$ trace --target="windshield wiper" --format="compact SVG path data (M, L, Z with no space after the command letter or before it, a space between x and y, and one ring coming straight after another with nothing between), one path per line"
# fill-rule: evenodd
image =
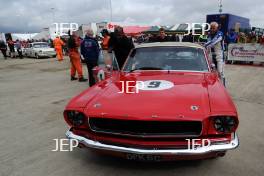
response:
M141 68L136 68L129 71L129 72L133 72L137 70L164 70L162 68L154 67L139 67Z

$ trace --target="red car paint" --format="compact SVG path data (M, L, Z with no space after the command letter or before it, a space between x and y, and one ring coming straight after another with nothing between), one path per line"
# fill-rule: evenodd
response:
M175 137L163 138L149 138L122 136L100 133L92 131L88 124L89 117L146 121L202 121L202 130L199 139L208 139L212 142L230 142L232 133L223 134L218 132L214 129L212 119L216 116L231 116L236 119L237 124L233 132L235 132L238 124L238 116L235 106L225 88L220 81L216 72L210 69L208 72L174 71L137 71L132 73L113 71L110 77L107 73L106 79L89 88L77 96L73 98L65 108L65 112L69 110L75 110L83 113L86 118L85 124L80 127L74 127L69 121L66 114L64 113L65 120L69 125L73 133L95 141L115 145L128 146L134 148L167 148L176 147L187 145L186 138ZM171 82L175 85L170 89L155 91L148 90L148 91L141 90L137 93L132 94L128 93L119 93L122 89L122 85L120 81L146 81L149 80L163 80ZM200 159L218 156L222 152L212 152L200 155L178 156L162 156L162 160L185 159ZM122 157L125 153L99 150L100 151L108 153ZM96 76L100 68L95 68L95 74ZM193 111L191 106L195 106L199 108Z

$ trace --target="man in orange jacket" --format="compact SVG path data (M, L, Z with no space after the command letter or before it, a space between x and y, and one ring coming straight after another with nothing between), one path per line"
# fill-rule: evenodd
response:
M78 50L79 45L80 47L80 42L79 38L75 32L73 32L68 41L68 47L69 55L71 63L71 80L77 80L77 78L75 76L77 70L78 76L79 83L80 82L85 82L88 80L83 77L82 67L80 59L81 58L80 54Z
M65 45L63 41L58 37L60 36L57 36L54 40L53 42L55 50L56 50L58 61L62 61L63 59L63 55L62 46Z

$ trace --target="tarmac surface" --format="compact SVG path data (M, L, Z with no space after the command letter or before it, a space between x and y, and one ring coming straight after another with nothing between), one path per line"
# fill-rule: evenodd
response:
M0 54L0 171L0 176L99 176L110 175L125 176L136 175L145 176L149 175L153 176L160 175L168 176L179 175L183 176L187 175L204 176L228 176L232 175L247 176L262 176L264 171L264 67L259 67L232 65L227 65L226 69L228 89L238 109L240 120L240 125L238 130L238 134L240 139L240 145L238 149L228 152L225 157L200 161L184 161L157 163L145 163L114 158L106 156L100 156L88 150L76 148L71 152L56 152L50 151L55 148L55 138L65 138L65 133L68 128L64 121L62 113L66 104L71 98L87 88L89 83L70 82L69 69L70 64L68 58L60 63L53 58L36 60L27 58L22 60L18 59L12 59L4 60ZM86 67L82 66L86 77L87 77Z

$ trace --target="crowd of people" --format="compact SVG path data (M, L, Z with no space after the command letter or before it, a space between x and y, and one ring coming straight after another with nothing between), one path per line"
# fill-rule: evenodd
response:
M80 58L82 57L87 66L89 79L89 85L91 86L95 84L95 80L93 76L93 68L97 66L100 53L102 50L103 57L106 65L111 65L112 59L112 52L114 53L120 68L122 67L131 50L134 46L132 39L126 36L124 32L122 27L119 26L115 28L114 32L111 33L106 30L101 31L102 36L101 46L99 46L99 43L96 37L92 37L94 36L93 30L89 29L85 32L85 36L83 40L78 36L76 32L69 33L70 37L67 41L68 51L71 63L71 80L73 81L78 79L81 83L87 81L87 79L83 77L81 62ZM77 71L78 78L75 77ZM78 48L78 47L80 47L80 54Z
M137 37L136 37L135 41L138 43L157 42L167 41L178 42L183 42L202 43L206 43L208 37L208 33L207 33L203 35L193 35L191 32L189 35L179 34L164 34L166 33L164 28L160 28L159 33L157 34L143 34ZM237 32L236 33L234 29L232 29L224 35L224 40L225 44L236 43L259 43L264 45L264 34L262 35L257 35L255 31L247 32L249 33L241 32ZM160 36L164 36L164 38L160 38Z
M47 40L43 39L39 40L30 39L26 40L21 40L17 39L13 41L11 38L8 38L6 42L5 42L2 40L0 40L0 49L4 57L4 59L7 59L7 57L16 58L17 56L21 59L23 59L23 57L22 48L26 48L30 46L29 45L30 43L39 42L48 42L52 48L53 46L53 44L51 44L52 40Z
M81 62L81 58L87 66L88 72L89 82L90 86L94 85L95 81L92 70L98 63L100 52L102 49L103 56L106 64L111 65L112 60L111 53L114 51L119 67L122 67L130 51L134 46L132 38L126 36L124 32L122 27L117 26L114 32L108 32L106 29L101 32L102 36L99 40L102 40L101 45L99 47L98 36L93 38L94 34L91 29L85 31L85 36L86 37L82 38L76 34L78 33L69 31L69 36L65 38L62 38L58 36L53 40L44 40L38 41L34 40L20 41L19 40L13 41L9 38L6 43L0 39L0 49L5 59L7 58L7 51L9 48L10 56L11 58L15 58L17 53L20 58L23 58L22 48L27 48L31 42L49 42L50 46L54 48L56 52L58 61L63 61L64 55L68 55L70 59L71 65L71 81L78 80L82 82L88 81L88 79L84 78L82 68ZM76 73L78 74L78 78L76 78Z
M83 77L81 64L79 59L82 55L87 65L89 76L89 82L91 87L95 82L92 70L97 65L99 56L100 48L97 39L93 35L93 30L88 30L84 39L80 39L75 33L71 36L76 39L73 41L80 43L74 45L74 50L71 49L71 45L68 45L69 51L69 56L71 60L72 65L71 72L71 80L76 80L75 75L77 71L80 82L88 80ZM122 27L116 26L114 32L110 33L106 30L101 31L103 37L102 39L101 46L102 52L106 62L110 61L110 55L113 50L119 66L121 69L129 53L134 46L132 38L126 36L124 32ZM225 81L224 70L224 45L225 37L221 31L220 31L216 22L211 23L211 31L207 34L206 39L204 45L207 49L212 51L213 57L213 62L223 82ZM165 29L161 28L157 36L149 36L145 42L164 42L179 41L180 39L176 36L172 36L166 35ZM189 34L183 41L187 42L190 38ZM81 53L78 53L77 47L80 46Z
M8 41L7 39L7 44L2 40L0 40L0 49L5 59L7 59L7 46L9 49L10 53L10 57L15 58L16 56L15 52L16 53L17 52L19 57L22 59L23 58L22 51L23 43L20 41L19 40L13 41L10 39Z
M232 43L259 43L264 45L264 35L256 35L255 31L250 32L247 34L243 32L236 33L234 30L231 30L230 33L227 33L226 38L226 42L227 44Z
M244 32L237 33L233 30L230 31L225 35L220 31L217 22L211 23L211 28L210 32L204 35L194 36L190 33L189 35L180 36L176 34L167 35L164 28L160 28L157 35L149 34L144 34L136 38L128 37L124 32L122 27L118 26L115 27L114 32L110 32L105 29L101 31L102 37L94 36L93 30L89 29L85 32L85 37L81 38L76 32L69 31L69 36L65 38L57 37L53 40L41 40L41 42L47 42L56 50L58 61L63 61L63 56L68 55L71 62L71 69L70 78L72 81L77 80L80 82L88 81L83 75L81 59L87 64L89 82L90 86L95 85L95 80L93 76L93 68L97 66L100 53L101 51L106 65L111 65L112 60L111 56L113 52L120 68L122 68L129 53L134 46L134 42L140 43L155 42L194 42L203 43L206 48L211 50L213 54L213 62L224 82L224 67L223 52L228 44L233 43L257 43L264 44L264 35L258 37L254 31L247 34L243 33ZM6 46L5 41L0 41L0 48L6 60L7 55L6 52L9 47L11 57L16 57L15 51L16 49L19 57L23 58L22 52L21 48L26 47L32 42L39 42L34 40L20 41L19 40L13 41L9 39ZM78 78L76 78L76 73L78 74ZM100 40L100 46L98 40Z

